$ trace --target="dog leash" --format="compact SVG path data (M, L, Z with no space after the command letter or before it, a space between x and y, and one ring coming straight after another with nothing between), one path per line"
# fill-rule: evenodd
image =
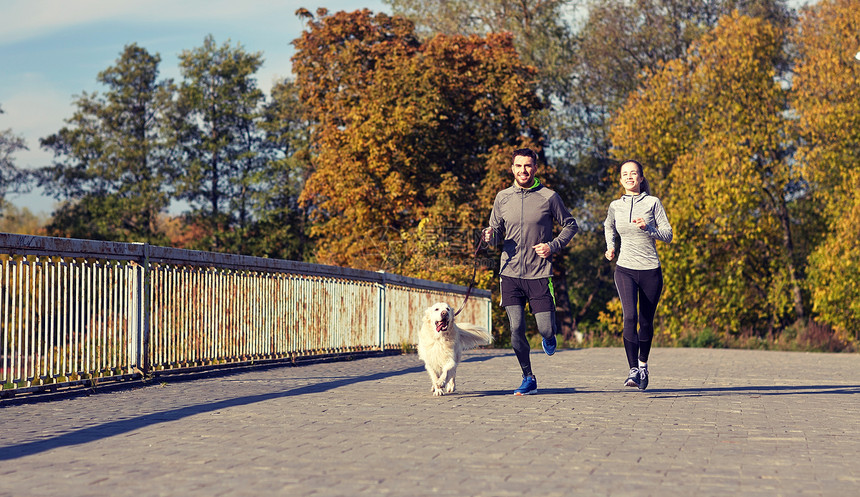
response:
M481 249L484 244L483 235L483 230L479 232L475 250L473 255L474 259L473 272L465 296L464 300L460 308L456 311L454 315L455 317L460 314L464 307L470 295L475 283L475 279L478 265L478 255Z

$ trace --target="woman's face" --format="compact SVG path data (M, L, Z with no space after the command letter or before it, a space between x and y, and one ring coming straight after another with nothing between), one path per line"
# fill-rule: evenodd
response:
M644 178L640 173L637 165L631 162L627 162L622 165L620 169L620 183L628 193L640 193L640 186Z

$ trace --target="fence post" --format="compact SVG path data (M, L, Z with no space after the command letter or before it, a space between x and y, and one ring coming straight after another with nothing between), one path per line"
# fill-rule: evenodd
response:
M492 298L489 298L486 303L486 313L487 317L486 324L486 329L492 333L493 327L492 307L493 303L492 302Z
M139 322L139 330L141 341L142 372L146 376L151 374L152 361L150 347L150 336L151 292L151 276L149 256L149 243L143 243L143 253L141 286L139 294L142 310Z
M387 318L386 313L386 272L380 269L378 272L381 278L377 286L379 290L378 297L378 317L379 321L378 328L378 344L380 351L384 351L386 323Z

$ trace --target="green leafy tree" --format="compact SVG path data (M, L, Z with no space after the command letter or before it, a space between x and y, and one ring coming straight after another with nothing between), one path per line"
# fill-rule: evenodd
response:
M808 195L823 217L823 222L816 224L825 227L824 240L811 254L807 282L817 318L831 325L844 336L860 340L860 247L860 205L856 193L856 171L860 162L860 61L854 58L860 49L860 4L851 0L823 0L803 11L793 38L798 53L794 71L792 101L797 112L796 129L800 143L797 155L804 177L808 182Z
M259 209L248 240L253 246L250 252L255 255L300 260L309 259L311 245L306 233L308 228L308 213L299 204L299 197L311 168L310 141L310 125L304 118L305 110L294 81L284 80L276 84L271 91L271 100L267 103L263 112L263 119L259 126L266 136L266 145L270 150L270 159L260 179L264 187L257 189L255 203Z
M263 63L262 53L247 53L241 45L233 46L228 42L219 47L209 34L201 47L180 53L180 69L183 79L178 89L177 109L173 126L182 152L176 177L176 194L191 205L188 222L206 227L207 236L201 238L195 248L249 253L249 232L255 220L256 201L269 158L265 135L259 128L265 94L258 88L254 76Z
M650 168L646 174L658 195L664 198L676 234L674 242L663 249L666 284L663 300L668 329L677 334L681 329L710 327L721 333L754 330L765 333L805 316L793 242L791 211L787 203L799 177L790 164L791 150L786 121L787 93L776 77L782 60L783 30L765 20L734 14L722 18L714 30L692 45L688 58L669 62L659 71L644 80L642 89L631 96L614 121L611 138L618 155L640 157Z
M158 225L158 217L169 204L168 178L173 160L173 150L162 126L163 116L169 110L172 93L172 82L158 80L160 57L134 44L126 46L116 64L98 75L98 82L108 87L105 93L82 94L76 101L77 110L60 131L41 140L41 146L54 152L54 163L37 171L38 182L48 194L63 202L47 228L49 234L63 236L106 240L163 243L165 239Z

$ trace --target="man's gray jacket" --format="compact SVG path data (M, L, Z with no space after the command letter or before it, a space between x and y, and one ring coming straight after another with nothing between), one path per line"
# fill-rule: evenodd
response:
M526 279L535 279L552 277L551 256L546 259L539 257L532 247L540 243L547 243L553 255L566 246L578 231L578 225L556 192L544 186L536 178L532 188L523 188L515 184L497 194L489 221L489 226L493 232L490 243L495 244L503 236L500 274L505 276ZM553 225L556 221L561 227L560 233L553 239Z

